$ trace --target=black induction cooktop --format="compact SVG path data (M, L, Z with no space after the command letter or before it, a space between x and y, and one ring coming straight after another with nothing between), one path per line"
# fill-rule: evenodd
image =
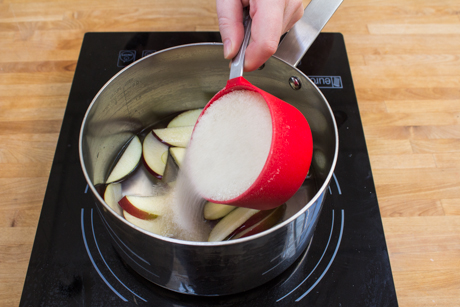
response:
M19 306L265 306L398 306L376 194L356 98L343 37L340 33L321 33L298 66L321 90L331 105L339 128L339 156L314 237L307 250L290 268L273 280L253 290L233 295L217 297L199 297L175 293L148 282L123 263L111 244L110 235L94 202L82 173L78 153L78 138L82 121L87 108L99 89L115 74L126 66L148 54L166 48L194 42L219 42L219 32L154 32L150 33L87 33L83 42L57 146L22 295Z

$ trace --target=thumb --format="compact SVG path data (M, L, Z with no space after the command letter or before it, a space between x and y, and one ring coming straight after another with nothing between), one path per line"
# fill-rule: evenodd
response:
M242 22L243 18L243 6L241 1L227 0L217 0L216 3L217 13L219 25L219 29L224 47L224 57L227 59L231 59L235 57L243 40L244 34L244 27Z

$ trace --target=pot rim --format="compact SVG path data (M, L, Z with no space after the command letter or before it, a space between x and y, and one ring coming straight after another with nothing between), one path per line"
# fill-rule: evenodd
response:
M93 194L104 207L113 215L126 225L146 235L162 241L183 245L199 247L209 247L224 246L240 244L260 238L278 230L291 223L311 207L326 190L331 180L338 158L338 128L331 108L324 95L312 81L301 71L284 60L276 56L271 57L280 61L294 69L312 85L324 100L331 115L335 136L335 142L334 155L329 172L323 183L314 196L304 207L288 219L260 233L247 237L234 240L215 242L189 241L167 237L152 233L137 226L131 223L109 206L106 203L99 193L98 193L87 172L85 163L83 159L83 152L82 147L84 130L88 116L97 99L110 83L125 71L149 58L168 51L185 48L205 46L212 47L223 47L223 43L212 42L185 44L164 49L148 55L136 61L122 69L106 82L94 97L91 102L86 111L81 125L79 137L79 158L83 173L87 183Z

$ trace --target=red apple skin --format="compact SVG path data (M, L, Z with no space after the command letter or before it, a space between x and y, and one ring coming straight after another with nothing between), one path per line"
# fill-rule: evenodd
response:
M254 215L238 228L234 232L228 236L226 240L230 240L235 239L247 237L264 231L269 229L278 223L282 218L286 210L286 206L284 203L283 205L273 209L260 211Z
M170 144L164 141L152 130L151 132L154 137L162 143L168 146L172 147L173 145Z
M145 160L143 154L142 156L142 160L144 165L148 172L154 176L155 177L161 180L163 177L163 176L157 173L151 169Z
M124 210L133 216L137 217L137 218L146 220L151 219L158 217L158 215L150 213L147 212L139 209L132 204L127 198L127 196L124 196L118 203L123 210Z

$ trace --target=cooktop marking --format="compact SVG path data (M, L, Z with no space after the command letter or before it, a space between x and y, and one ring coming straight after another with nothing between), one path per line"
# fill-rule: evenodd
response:
M336 176L334 172L333 174L332 174L336 184L338 191L339 195L342 195L341 189Z
M136 55L136 50L120 50L118 55L118 59L117 66L119 67L123 67L127 66L135 61Z
M342 208L341 213L342 213L341 224L341 228L337 245L332 257L326 268L319 278L317 280L305 293L295 300L297 303L301 300L320 282L327 272L335 258L339 249L342 238L344 226L344 211Z
M124 254L131 259L134 263L147 272L148 272L154 276L157 277L159 277L160 276L147 269L131 257L123 248L114 237L112 234L113 230L110 232L108 227L110 227L107 223L103 217L102 217L101 221L103 221L103 223L112 239L117 245ZM146 263L150 265L150 263L149 263L142 258L136 254L130 249L125 245L123 241L121 241L115 233L113 233L124 246L132 253L140 259L145 261ZM100 216L102 216L101 213Z
M342 89L343 85L341 76L308 76L318 88L327 89Z
M117 241L120 241L123 245L127 249L134 255L139 259L149 265L151 265L150 263L138 255L127 246L116 234L105 219L101 212L100 213L100 209L96 206L97 210L98 208L99 215L103 221L105 223L103 223L111 236L120 248L121 248ZM115 236L118 240L115 240L115 238L113 236L114 234ZM112 234L113 232L113 235Z
M326 252L331 241L332 236L334 227L335 211L336 210L332 210L332 220L331 224L332 224L329 236L328 241L322 255L316 265L313 269L304 280L300 283L293 289L288 293L282 297L277 300L276 302L278 302L282 300L291 294L301 286L312 274L316 269L322 260Z
M93 236L96 246L101 257L104 263L109 270L112 274L120 283L123 286L134 295L139 298L145 302L147 302L147 300L146 300L137 294L125 285L116 275L109 266L106 261L102 254L97 241L94 229L93 209L91 209L91 224Z
M101 218L102 223L112 239L118 246L123 253L137 265L145 271L150 273L151 274L156 277L161 277L146 268L140 264L129 255L118 242L120 241L130 252L136 256L141 260L142 260L149 265L151 264L145 260L138 255L129 248L113 231L112 229L102 215L102 214L98 207L95 208L97 208L99 212L99 216L103 218ZM115 240L114 235L119 239L117 240L119 241Z
M125 302L128 302L128 300L115 290L112 285L108 282L99 269L96 264L93 258L89 249L88 244L86 238L84 227L84 208L82 208L81 211L81 229L84 243L86 250L91 262L92 262L94 268L101 278L110 289L119 297Z

